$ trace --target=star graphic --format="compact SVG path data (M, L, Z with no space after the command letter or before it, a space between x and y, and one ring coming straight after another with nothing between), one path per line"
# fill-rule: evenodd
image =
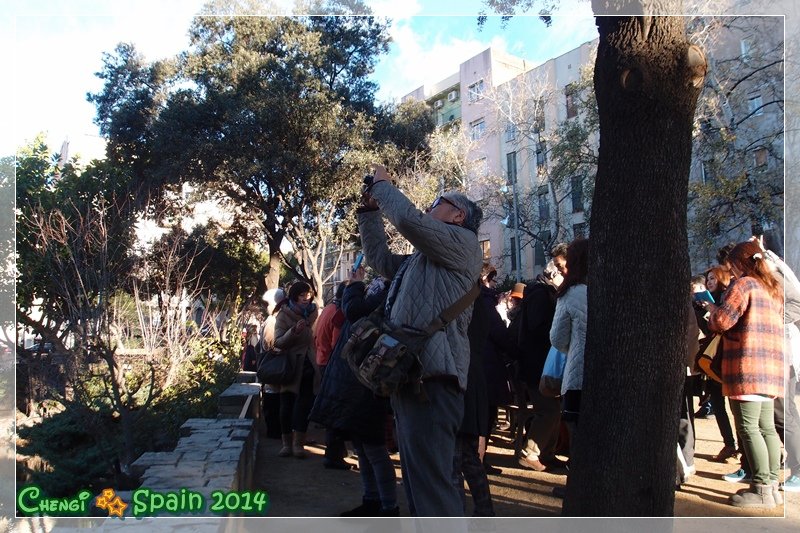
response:
M122 518L125 510L128 506L118 495L113 500L108 503L108 507L109 517L115 515Z
M102 491L101 495L96 498L95 506L101 509L107 509L109 503L115 496L115 491L111 488L107 488Z

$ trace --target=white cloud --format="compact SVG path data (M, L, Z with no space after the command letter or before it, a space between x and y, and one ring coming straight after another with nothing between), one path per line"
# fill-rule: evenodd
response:
M81 154L84 161L104 155L105 144L92 122L95 112L94 106L86 101L86 93L100 90L103 82L93 75L102 68L102 52L111 52L119 42L131 42L149 60L167 57L185 48L188 43L187 32L191 18L202 6L203 0L181 0L173 3L156 14L139 3L127 0L103 5L92 2L74 3L67 9L65 5L51 2L38 12L23 7L17 10L16 33L13 44L15 62L14 75L16 80L6 101L13 101L14 132L4 132L0 138L0 155L10 154L41 131L47 131L49 148L57 151L65 139L70 139L70 154Z
M393 39L392 52L384 61L381 67L382 81L377 98L382 101L397 100L422 85L432 84L458 72L460 64L491 46L505 52L509 47L504 35L486 35L487 39L468 38L422 35L414 29L412 20L403 20L393 25L391 31Z

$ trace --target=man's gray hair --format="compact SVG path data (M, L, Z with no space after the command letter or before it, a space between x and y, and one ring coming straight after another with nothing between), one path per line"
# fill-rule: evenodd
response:
M477 234L483 217L482 209L465 195L456 191L449 191L441 195L445 198L450 201L465 212L465 217L463 226Z

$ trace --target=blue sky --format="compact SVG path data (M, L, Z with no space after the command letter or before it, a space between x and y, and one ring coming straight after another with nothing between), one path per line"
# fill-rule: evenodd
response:
M65 138L69 138L71 154L80 153L84 160L102 155L103 143L93 122L94 107L86 101L86 93L98 91L102 85L94 75L102 66L102 52L111 52L118 42L132 42L148 60L167 57L184 49L188 43L187 32L191 18L204 4L204 0L116 0L110 3L99 0L13 0L5 5L0 25L0 46L15 53L0 57L0 67L5 72L14 72L13 83L0 84L0 101L13 103L9 109L11 126L0 129L0 155L9 155L40 131L46 131L51 149L58 150ZM589 1L564 0L560 14L548 29L537 17L516 17L503 29L498 18L491 18L480 32L475 18L482 4L475 0L367 0L376 14L390 17L393 21L390 30L394 42L390 53L382 58L376 70L375 79L380 85L378 99L385 100L400 97L425 83L436 82L456 72L459 64L492 45L537 64L597 37Z

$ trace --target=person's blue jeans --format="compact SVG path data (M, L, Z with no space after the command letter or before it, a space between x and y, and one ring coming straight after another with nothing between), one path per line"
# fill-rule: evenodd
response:
M378 444L363 441L354 436L353 443L358 455L358 460L363 489L363 501L380 501L382 508L386 510L394 509L397 505L395 470L386 447L385 443Z
M391 401L396 418L397 432L397 443L399 448L404 487L411 516L455 517L463 514L461 498L452 481L456 436L462 420L464 408L463 394L454 383L443 381L423 383L424 394L419 395L406 388L392 396Z

